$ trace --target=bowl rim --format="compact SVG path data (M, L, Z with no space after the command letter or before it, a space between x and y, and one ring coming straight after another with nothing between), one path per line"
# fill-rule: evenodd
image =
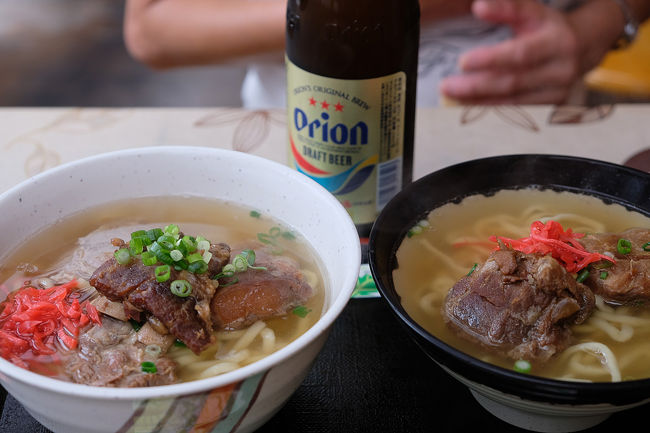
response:
M521 373L488 363L465 353L434 336L416 322L402 306L393 284L392 273L396 264L394 252L405 237L408 227L402 228L392 246L389 281L391 287L385 287L379 274L376 245L378 238L384 235L381 228L387 213L392 208L398 206L405 207L401 203L409 194L409 188L405 188L386 205L376 220L370 233L368 254L370 268L379 292L397 318L427 355L447 368L468 379L506 393L521 396L527 399L551 403L582 404L610 403L616 405L622 405L637 401L642 397L650 399L650 378L613 382L582 382L548 378ZM495 161L518 161L524 159L538 159L556 162L567 161L594 166L602 166L630 175L644 178L645 182L650 186L650 173L613 163L584 157L550 154L509 154L473 159L448 166L432 172L414 181L411 185L428 183L433 184L432 180L451 172L470 168L478 164L489 164ZM650 208L642 209L633 203L596 191L584 192L603 200L610 200L650 217ZM577 192L576 189L556 184L543 186L547 188ZM434 358L428 349L421 346L425 342L432 345L438 359ZM500 189L516 189L536 184L529 183ZM436 205L437 207L457 200L453 199ZM461 199L477 193L470 193L457 198ZM489 188L477 194L489 193Z
M27 385L52 392L90 399L130 400L172 397L202 392L244 380L249 377L265 372L299 352L327 331L346 306L354 289L358 276L358 269L351 267L342 278L344 284L337 296L332 299L329 307L311 327L297 338L282 348L255 362L227 373L208 378L168 385L131 388L115 388L78 384L48 377L19 367L0 357L0 381L5 382L7 377ZM335 197L319 184L287 166L273 160L255 155L228 149L193 146L151 146L125 149L97 154L62 164L26 179L0 194L0 205L11 198L20 196L21 191L27 186L35 182L45 183L50 178L73 171L78 167L90 164L106 165L108 161L118 158L134 158L138 156L154 154L183 155L191 154L195 156L205 155L226 158L234 163L257 164L281 176L289 178L313 191L313 195L321 196L336 213L329 216L331 220L335 218L342 223L337 232L340 238L352 240L353 236L341 236L355 234L357 242L348 241L345 250L354 262L361 262L361 249L355 227L346 210Z

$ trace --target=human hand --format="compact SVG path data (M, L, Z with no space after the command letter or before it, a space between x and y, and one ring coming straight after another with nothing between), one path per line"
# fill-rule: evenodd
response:
M476 0L472 6L472 12L478 18L489 22L508 25L512 28L514 37L498 44L476 48L462 55L458 63L462 74L449 77L441 82L441 91L445 96L466 104L526 104L561 103L567 99L573 85L581 76L577 35L569 19L562 13L532 0Z

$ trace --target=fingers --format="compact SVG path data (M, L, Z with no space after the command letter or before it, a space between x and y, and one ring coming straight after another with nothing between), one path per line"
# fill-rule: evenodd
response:
M546 11L545 7L532 0L475 0L472 5L472 13L479 19L497 24L504 24L512 27L516 30L522 28L534 26L542 19Z
M573 80L573 68L568 67L564 62L551 62L537 68L528 69L473 72L457 76L448 77L441 84L441 92L448 97L463 102L482 100L487 101L500 101L505 100L512 101L522 99L531 103L534 97L542 97L536 103L555 102L566 98Z
M459 62L461 70L468 72L489 69L499 69L520 68L533 66L554 57L557 47L555 44L549 43L546 34L534 33L529 35L523 35L514 39L510 39L495 45L480 47L466 53L460 57Z
M479 97L464 99L451 99L460 104L467 105L522 105L545 104L562 104L568 99L569 93L565 87L543 87L545 88L536 89L517 94L504 96L493 96Z

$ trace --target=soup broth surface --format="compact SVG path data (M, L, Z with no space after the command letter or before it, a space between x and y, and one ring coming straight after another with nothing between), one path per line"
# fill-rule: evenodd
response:
M296 260L305 279L313 287L313 295L303 307L302 314L291 314L258 323L244 330L216 332L217 342L198 356L185 347L172 347L168 355L177 362L179 381L193 380L226 372L251 363L283 347L300 336L321 317L326 299L326 283L323 279L319 259L310 245L288 227L272 217L230 203L197 198L160 197L118 202L91 209L58 222L30 239L2 260L0 267L0 300L4 299L8 293L21 287L27 282L34 283L44 277L50 277L58 284L74 278L87 280L91 275L81 275L103 263L117 249L110 244L112 237L128 240L132 231L176 224L184 234L204 237L214 243L225 242L234 249L258 244L258 233L291 233L295 236L275 235L272 248L277 254L287 256ZM59 374L50 367L35 365L35 371L54 376Z
M458 204L450 203L433 210L428 216L423 232L403 240L396 254L398 266L393 273L394 284L407 313L426 330L450 345L481 360L509 369L513 368L514 360L490 353L478 345L461 338L445 324L442 310L444 298L451 287L471 270L475 263L483 263L496 245L488 239L493 235L515 238L528 237L531 223L537 220L545 221L554 220L578 233L601 232L619 232L632 227L650 228L650 219L640 213L632 212L617 204L607 204L594 197L567 192L558 192L550 190L525 189L521 190L503 190L492 196L477 195L468 197ZM594 324L594 314L584 323L573 327L573 344L599 342L611 349L623 381L650 377L650 305L625 306L609 305L597 299L597 309L600 317L610 317L612 326L622 334L632 334L626 341L616 341ZM552 378L587 381L611 381L613 376L604 358L609 355L586 350L568 349L544 365L534 365L531 374Z

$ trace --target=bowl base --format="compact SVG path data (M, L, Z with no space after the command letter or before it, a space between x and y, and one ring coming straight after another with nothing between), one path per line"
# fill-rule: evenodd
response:
M470 388L470 391L480 405L493 415L505 422L512 425L532 431L552 433L565 432L573 432L583 430L594 426L606 420L611 414L609 413L604 413L574 416L563 416L555 414L547 414L537 413L518 408L500 403Z

